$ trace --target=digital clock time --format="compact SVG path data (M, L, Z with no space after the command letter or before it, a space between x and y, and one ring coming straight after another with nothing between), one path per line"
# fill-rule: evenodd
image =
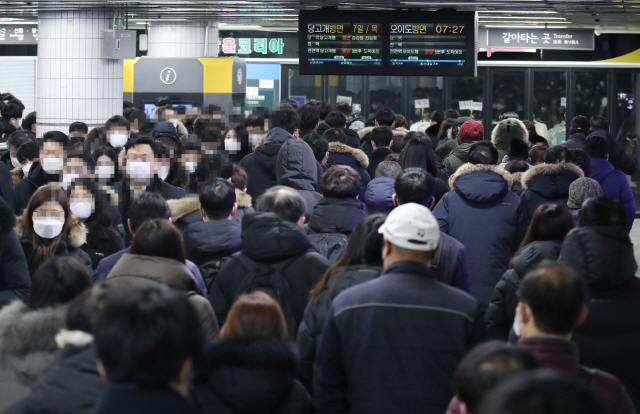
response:
M456 25L440 24L436 24L435 31L436 29L436 33L441 34L462 34L465 27L464 25Z

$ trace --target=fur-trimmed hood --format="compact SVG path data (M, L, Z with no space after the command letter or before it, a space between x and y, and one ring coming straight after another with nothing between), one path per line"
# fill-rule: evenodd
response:
M252 199L250 195L245 192L241 190L236 188L235 190L236 196L236 202L239 208L251 207L252 205Z
M510 191L512 184L512 179L510 174L494 165L475 165L467 163L459 167L449 180L450 187L461 197L471 202L478 203L488 203L495 202L503 198Z
M513 184L521 184L522 182L522 177L524 173L525 172L515 172L511 174L512 180L513 178Z
M529 142L529 134L523 122L515 118L508 118L510 119L505 119L499 122L494 128L491 135L491 142L501 151L508 151L511 141L515 138L522 138L525 142Z
M523 188L527 189L530 188L535 191L538 192L541 182L534 183L534 181L541 181L543 176L547 176L562 187L566 187L566 192L563 193L568 195L568 188L571 182L575 181L576 179L584 177L584 172L577 166L575 164L562 162L564 163L550 164L544 163L536 165L523 174L521 180ZM560 181L566 182L564 186Z
M74 247L80 247L86 243L88 230L84 224L72 215L70 216L70 225L67 237L67 244ZM24 234L24 227L27 223L26 214L26 210L17 220L15 231L19 239L22 239Z
M3 308L0 312L0 354L4 353L16 355L24 355L34 352L54 352L57 348L55 338L59 331L65 327L65 319L68 306L64 305L54 308L49 307L35 310L31 310L21 301L17 300Z
M179 219L188 214L198 210L200 205L199 198L198 196L192 196L179 199L166 200L169 206L171 211L171 219L173 223L176 223Z
M370 127L366 127L358 131L358 135L361 141L368 133L372 132L374 128L376 127L372 126ZM404 136L410 131L405 128L392 128L393 135L396 136Z
M369 160L366 154L362 151L348 146L348 145L337 142L330 142L329 145L329 152L341 154L342 153L351 154L355 159L361 167L366 169L369 165Z
M490 171L494 172L502 177L507 183L510 190L513 183L512 175L495 165L488 165L484 164L476 165L470 163L466 163L459 167L457 171L449 178L449 185L451 188L455 188L455 181L460 177L466 174L478 171Z

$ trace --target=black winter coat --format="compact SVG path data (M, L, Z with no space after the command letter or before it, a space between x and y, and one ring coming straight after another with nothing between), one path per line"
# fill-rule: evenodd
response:
M569 163L559 163L557 164L538 164L530 169L522 175L522 186L524 189L521 195L521 209L527 225L529 225L537 207L545 203L551 203L566 204L568 199L570 183L584 176L583 171L576 165Z
M568 139L564 142L560 144L570 149L571 150L575 149L579 149L584 150L585 143L586 137L585 135L577 134L571 134Z
M280 128L272 128L268 133L265 139L264 145L255 149L253 153L246 155L239 164L244 168L249 178L247 185L247 193L255 200L270 187L274 186L277 182L276 173L277 157L280 149L286 140L296 139L285 130Z
M516 308L519 300L517 294L519 284L526 274L543 260L557 260L562 244L558 241L537 241L525 246L515 257L513 261L513 268L506 271L497 284L493 293L485 315L488 335L495 339L505 341L509 340L509 334L514 321Z
M297 224L275 214L259 212L244 216L242 226L242 248L239 254L259 263L278 263L288 259L293 260L282 273L292 291L287 295L293 315L285 315L295 320L298 327L308 300L308 294L328 267L328 263L326 259L317 253L310 251L311 245L308 237L303 228ZM239 291L243 284L244 278L248 276L246 271L237 257L233 256L231 260L220 270L209 294L209 299L214 309L220 325L224 323L229 309L237 297L244 292ZM295 337L296 332L289 332L290 337Z
M364 206L362 202L355 198L346 198L324 197L316 205L305 227L308 233L340 233L349 236L356 224L367 216L364 210Z
M436 149L439 142L438 135L441 125L442 124L433 124L435 125L431 125L425 130L425 134L429 137L432 150Z
M168 388L164 389L155 387L149 387L134 383L110 383L97 399L92 414L139 414L143 413L164 414L194 414L196 413L188 400L178 393Z
M316 191L318 187L318 177L317 162L309 145L301 140L288 140L282 146L277 156L276 171L277 184L289 187L296 190L301 194L305 201L305 218L309 218L313 209L317 203L323 196Z
M4 199L6 203L13 207L14 204L14 192L13 177L11 171L13 170L0 162L0 198Z
M24 299L27 295L31 286L31 281L27 261L19 240L14 230L16 219L10 206L0 197L0 307L4 306L16 299Z
M300 382L295 379L298 357L293 345L283 340L268 338L231 338L217 341L211 344L205 352L192 393L195 409L202 414L247 414L260 413L283 414L303 414L313 412L309 395Z
M482 312L486 309L495 286L501 276L507 269L509 262L524 235L526 229L518 210L520 199L510 191L512 180L508 173L496 166L463 164L450 179L449 183L453 190L444 195L433 211L434 215L439 223L441 231L453 237L465 246L468 264L471 293L478 301Z
M300 379L310 392L312 392L313 380L313 367L316 355L317 342L322 332L327 314L334 298L340 293L348 288L379 277L382 271L382 267L367 265L356 265L345 268L339 267L332 270L327 283L328 288L324 290L310 301L305 310L303 318L298 331L296 341L302 360L300 372Z
M626 153L623 148L607 130L595 130L588 136L599 136L605 138L607 142L609 150L609 157L608 161L614 166L614 168L622 171L627 175L633 175L638 169L638 160L634 157L627 154Z
M13 205L15 214L20 215L27 206L31 197L39 187L46 185L52 182L60 182L61 176L57 174L52 174L52 175L45 173L39 161L35 161L32 166L27 177L24 178L15 186L13 194Z
M183 238L188 260L192 261L199 267L211 259L228 256L240 250L242 244L241 235L241 226L237 223L230 220L222 220L211 222L199 222L188 225L186 230L183 234Z
M371 179L369 174L366 169L369 164L369 160L365 153L358 149L352 148L344 144L336 142L331 142L329 145L329 157L327 163L327 168L336 165L346 165L355 169L359 174L361 179L362 189L360 193L360 199L364 199L366 188Z
M388 155L394 153L387 147L383 147L381 148L377 148L371 152L368 156L369 160L369 166L367 167L367 171L371 179L375 179L375 172L378 165L385 160Z
M613 374L623 382L636 407L640 407L640 359L637 354L637 345L640 341L640 314L637 309L640 298L640 281L635 275L638 268L634 256L634 249L625 227L586 227L573 229L565 238L560 255L560 260L572 266L586 279L588 291L587 305L589 312L585 322L574 331L573 339L579 346L581 363L587 366L600 369Z

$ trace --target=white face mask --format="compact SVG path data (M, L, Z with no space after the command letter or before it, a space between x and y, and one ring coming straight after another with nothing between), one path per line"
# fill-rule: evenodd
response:
M14 168L22 167L21 166L21 165L17 158L18 157L10 157L11 162Z
M150 162L144 162L132 161L127 163L126 170L128 176L132 179L137 182L148 182L151 178L150 166Z
M16 128L21 129L21 120L23 119L19 118L21 119L15 119L13 124Z
M40 162L41 162L43 170L48 174L58 174L62 172L64 166L64 162L63 158L41 158Z
M161 180L166 180L170 172L170 167L168 166L162 166L158 169L157 173L159 178L163 179Z
M256 143L260 140L261 136L260 134L250 134L249 137L250 142L252 146L254 146L258 144Z
M114 177L115 173L115 167L110 165L105 165L107 166L97 166L95 170L95 174L99 181L108 181L112 179Z
M25 176L28 176L28 174L31 168L32 164L33 163L28 163L30 164L26 164L23 166L22 167L23 172Z
M72 173L73 174L65 174L63 175L62 184L62 188L65 190L69 189L72 183L79 178L81 177L79 176L81 175Z
M132 134L137 133L140 131L137 129L131 128L130 131Z
M114 133L116 134L111 134L109 137L109 142L114 148L118 148L123 147L126 143L128 139L128 135L119 133Z
M70 202L70 209L73 214L79 219L83 220L89 217L95 210L95 200L90 202Z
M33 221L33 225L35 233L42 238L47 239L52 239L56 237L61 233L64 223L56 219L52 218L45 218L43 219L38 219Z
M196 171L198 164L197 162L184 162L185 170L189 173L193 173Z
M241 148L241 143L238 141L234 139L226 139L224 140L225 150L235 153L235 152L239 152Z

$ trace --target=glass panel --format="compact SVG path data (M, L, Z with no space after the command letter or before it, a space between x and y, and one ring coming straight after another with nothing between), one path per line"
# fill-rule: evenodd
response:
M369 97L370 106L368 109L367 114L374 114L380 109L385 108L389 108L399 115L401 112L401 102L402 82L403 78L399 76L392 77L390 76L369 76L369 88L370 86Z
M640 74L629 72L618 72L616 75L616 105L615 109L616 113L616 121L615 125L610 125L610 132L622 142L622 137L632 139L636 138L640 132L640 120L637 119L637 114L640 115L636 110L635 103L636 92L640 92L637 88L640 87L638 82Z
M471 101L483 103L484 99L484 81L485 71L478 68L478 77L456 77L452 79L451 94L451 107L459 110L460 116L471 116L471 112L475 120L482 122L482 111L476 110L472 111L468 109L458 109L461 101Z
M525 75L524 71L493 71L493 91L492 114L492 123L496 123L500 121L502 115L509 112L513 112L518 113L519 119L524 120L524 91Z
M536 132L540 135L546 138L550 145L555 145L566 141L566 121L565 117L566 101L567 76L566 72L533 71L533 106L534 122L536 125Z
M404 114L412 124L427 119L429 113L436 110L442 110L442 93L444 77L408 77L408 87L409 93L408 114ZM416 100L421 101L416 105ZM428 106L426 106L427 102L424 100L428 100Z
M283 65L282 73L284 78L288 79L287 85L287 90L282 92L283 98L292 97L301 103L301 104L311 99L322 100L322 75L300 75L298 69L298 65Z
M575 102L575 115L583 115L589 118L596 115L606 116L607 112L607 76L606 72L577 72L576 77Z
M338 100L345 101L351 104L352 108L352 114L357 117L362 111L362 98L363 76L345 76L329 75L329 103L335 106Z

